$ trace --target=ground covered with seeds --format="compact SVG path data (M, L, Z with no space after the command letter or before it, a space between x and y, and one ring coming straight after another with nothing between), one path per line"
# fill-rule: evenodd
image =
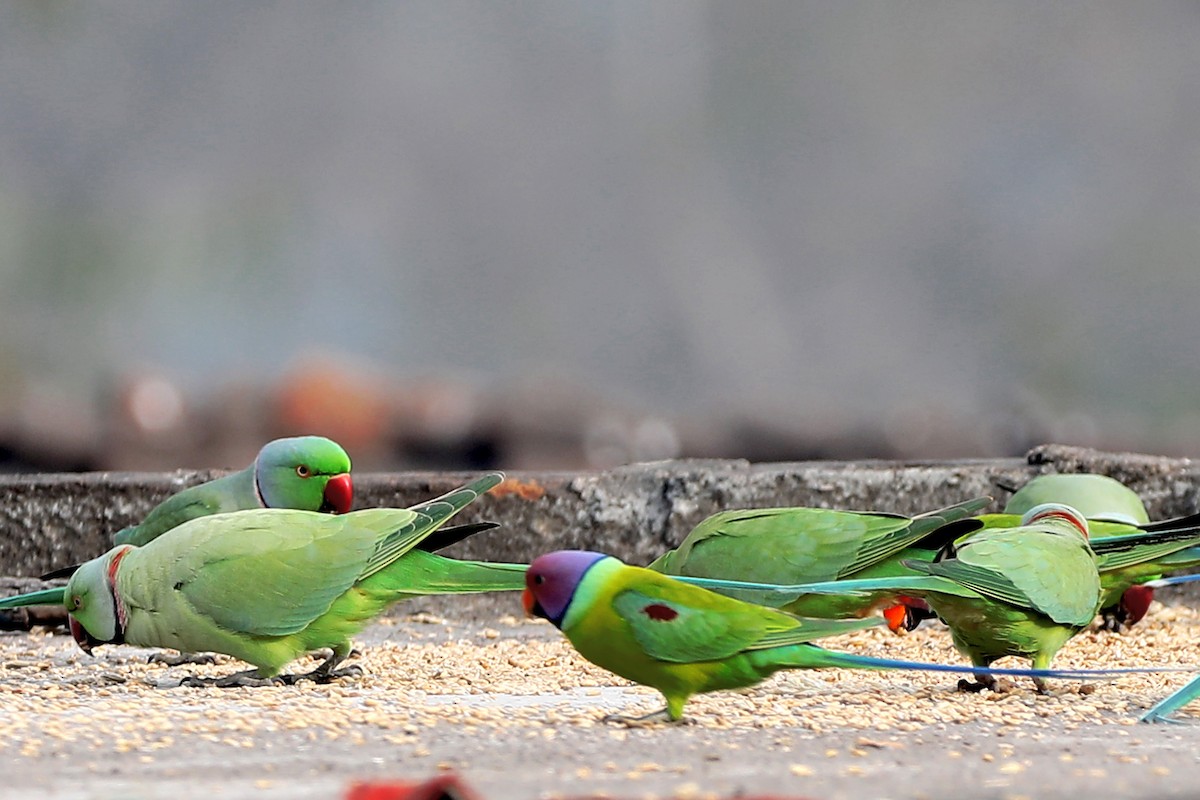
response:
M490 799L599 795L618 797L701 797L760 792L827 798L960 796L968 786L972 797L1193 797L1200 782L1200 703L1190 711L1197 725L1140 725L1135 720L1145 708L1191 678L1188 674L1135 675L1088 683L1055 682L1052 696L1037 696L1028 681L1017 679L1005 693L960 694L954 675L836 670L781 673L753 689L695 697L686 708L689 724L630 729L600 721L606 713L640 714L662 706L656 692L629 684L581 660L550 625L503 615L479 623L421 614L384 619L359 638L361 675L332 684L227 689L178 687L186 675L221 675L244 667L223 657L213 666L166 667L146 663L147 650L105 646L88 658L65 633L0 634L0 766L4 796L187 798L218 791L221 796L337 798L355 778L414 779L453 769ZM1085 632L1062 649L1054 666L1102 667L1200 664L1200 614L1188 607L1156 607L1131 633ZM867 655L962 664L942 626L928 626L901 638L881 628L830 639L827 646ZM302 660L292 670L308 670L317 662Z

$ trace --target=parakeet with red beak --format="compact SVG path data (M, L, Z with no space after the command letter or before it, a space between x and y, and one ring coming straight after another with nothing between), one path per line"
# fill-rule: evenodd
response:
M725 510L712 515L700 522L674 550L668 551L648 566L667 575L779 584L792 584L853 578L860 579L916 574L900 563L907 558L919 558L925 550L929 559L947 540L939 534L950 523L972 517L992 502L990 497L980 497L912 517L895 514L796 507ZM833 619L862 617L881 607L891 607L901 599L910 605L899 605L901 615L906 607L924 607L923 601L900 597L895 591L882 591L849 595L801 594L773 606L799 616Z
M306 678L325 681L348 673L334 669L351 652L350 637L397 600L427 594L449 594L522 589L525 565L459 561L420 549L448 519L504 478L496 472L434 500L406 509L367 509L334 516L307 511L260 509L196 517L140 547L124 544L81 566L70 578L63 596L74 638L86 652L105 642L174 649L184 653L213 652L228 654L254 665L257 669L215 680L215 685L249 685ZM310 674L276 677L283 666L306 652L328 648L333 654ZM187 684L207 683L193 677Z
M882 622L877 618L846 620L806 619L718 594L646 568L630 566L602 553L583 551L558 551L535 558L526 573L523 603L527 613L550 620L585 659L626 679L658 689L666 699L666 709L636 720L616 719L636 723L662 716L671 721L680 720L686 700L694 694L753 685L782 669L843 668L899 669L976 674L975 668L878 659L827 650L811 643L818 639L867 627ZM1124 670L1005 670L994 673L1035 677L1081 678L1115 674Z
M980 518L987 527L1008 527L1034 506L1050 502L1070 505L1088 519L1090 536L1098 561L1104 597L1100 609L1105 628L1116 630L1134 625L1143 618L1154 598L1155 588L1143 584L1160 578L1167 571L1195 568L1200 562L1200 518L1194 516L1151 523L1146 507L1138 494L1110 476L1088 473L1063 473L1034 476L1012 495L1001 515L984 515ZM1139 540L1136 535L1154 533Z
M291 509L343 514L350 510L353 498L350 459L342 447L331 440L320 436L303 436L272 440L261 449L253 464L242 470L178 492L151 510L140 524L123 529L114 535L114 544L144 545L168 530L197 517L225 512L263 508Z

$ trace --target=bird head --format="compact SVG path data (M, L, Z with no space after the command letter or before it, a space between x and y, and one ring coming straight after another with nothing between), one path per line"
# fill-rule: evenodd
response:
M304 436L272 440L261 449L254 465L256 487L265 508L289 508L330 513L345 513L350 510L353 498L353 487L350 475L351 463L349 457L341 446L329 439L318 436Z
M73 637L82 649L90 655L93 647L100 644L123 642L127 618L126 609L116 590L116 572L123 558L135 548L129 545L122 545L97 558L83 564L73 573L64 591L64 604L70 617L69 626Z
M532 562L526 572L525 580L526 586L522 598L527 615L543 617L560 628L578 586L590 567L609 556L591 551L565 550L542 555Z
M1085 540L1089 539L1089 531L1087 519L1076 509L1068 505L1057 503L1045 503L1030 508L1022 517L1020 525L1024 526L1052 520L1065 522L1082 535Z
M886 608L882 612L888 627L894 633L899 633L901 629L908 631L915 630L924 620L936 618L936 614L932 611L924 600L903 595L896 597L897 604Z
M1118 605L1124 613L1123 624L1130 626L1140 621L1145 616L1154 598L1155 588L1141 585L1134 585L1125 590Z

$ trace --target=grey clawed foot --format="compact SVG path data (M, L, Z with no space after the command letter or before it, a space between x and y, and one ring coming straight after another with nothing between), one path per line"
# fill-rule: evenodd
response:
M274 685L279 682L277 678L260 678L255 671L251 670L221 677L206 678L195 676L189 676L184 678L179 685L185 687L203 688L207 687L224 688L247 687L258 687Z
M216 657L211 654L184 654L172 655L165 653L153 653L147 659L147 664L161 664L170 667L179 666L187 664L194 665L211 665L216 663Z
M279 675L275 680L284 685L292 686L306 680L319 684L326 684L342 678L363 676L363 669L356 664L339 669L333 670L323 670L319 667L307 673Z
M601 718L601 722L609 722L621 724L630 727L648 727L659 723L676 724L689 724L685 717L673 721L668 714L668 709L664 708L638 717L631 717L618 714L608 714Z

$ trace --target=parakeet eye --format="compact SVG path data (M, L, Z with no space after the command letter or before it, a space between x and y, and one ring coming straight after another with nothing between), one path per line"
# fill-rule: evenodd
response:
M309 477L311 473L309 468L307 465L301 464L296 467L296 473L299 477L304 478Z
M81 607L82 603L82 596L76 595L71 598L71 610L77 610Z
M544 584L545 580L544 575L540 574L536 574L534 577L534 582L536 585L540 585Z

